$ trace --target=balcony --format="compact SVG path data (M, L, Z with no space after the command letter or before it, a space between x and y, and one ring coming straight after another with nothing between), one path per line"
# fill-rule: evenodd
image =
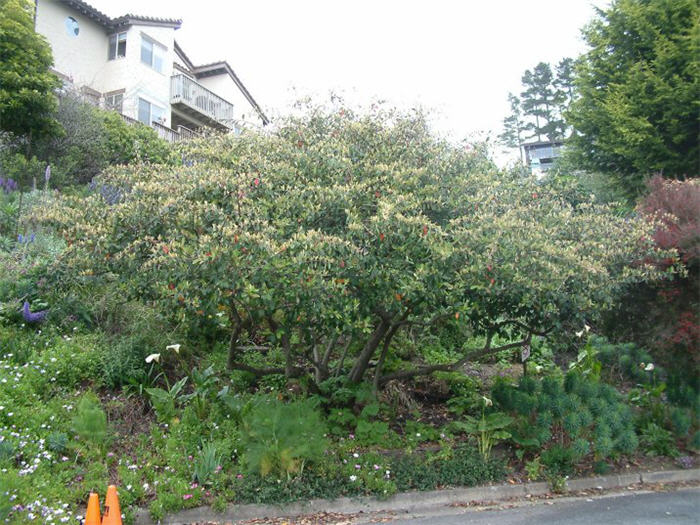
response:
M186 119L191 119L194 124L200 126L209 126L224 131L235 129L234 120L233 105L195 81L182 74L176 74L171 77L171 106L174 114L178 113Z

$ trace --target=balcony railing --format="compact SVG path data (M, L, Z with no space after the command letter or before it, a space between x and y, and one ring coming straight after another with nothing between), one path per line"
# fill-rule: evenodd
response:
M234 116L232 104L183 74L176 74L171 77L171 104L182 104L197 114L214 121L221 126L231 129L234 127L233 120Z
M167 127L157 121L153 121L150 126L155 130L159 137L169 142L176 142L184 140L188 140L199 136L200 134L184 126L179 125L176 130ZM140 121L119 113L119 114L124 121L130 125L145 125Z

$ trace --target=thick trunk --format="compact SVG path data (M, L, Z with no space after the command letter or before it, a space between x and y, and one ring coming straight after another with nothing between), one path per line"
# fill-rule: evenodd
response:
M398 323L391 326L391 328L387 334L384 339L383 349L376 367L375 372L373 383L373 391L376 396L379 389L380 383L381 374L384 362L394 335L397 333L401 325L402 324Z
M359 383L363 378L371 358L374 354L377 348L391 327L390 321L383 319L375 329L370 338L366 343L356 361L348 377L349 381L353 383Z
M241 318L236 309L233 300L230 304L231 312L228 317L233 327L234 327L230 337L228 354L227 365L228 370L234 370L234 364L238 361L239 345L240 336L244 329L246 324Z

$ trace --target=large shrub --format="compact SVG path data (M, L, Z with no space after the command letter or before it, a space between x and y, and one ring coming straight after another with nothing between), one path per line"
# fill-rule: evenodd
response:
M657 175L648 182L648 193L638 206L639 212L649 219L658 222L653 234L655 240L660 247L677 251L683 270L672 280L641 285L633 288L607 323L610 334L619 340L633 340L651 349L657 359L661 359L670 368L682 371L690 378L696 376L700 362L700 319L697 314L700 310L700 183L697 179L685 181L668 181ZM666 268L675 262L669 259L663 259L657 262L660 268Z
M43 187L46 164L51 165L51 178L50 183L52 187L86 183L108 166L139 161L155 163L168 162L171 158L171 146L149 127L141 124L128 124L117 112L101 110L83 101L78 93L69 91L61 94L55 116L62 133L34 139L32 152L36 155L26 169L19 170L18 150L24 153L22 142L8 143L0 156L0 167L6 176L13 176L20 181L25 191L35 179Z
M376 387L391 379L455 369L468 360L525 344L533 334L551 334L596 318L627 284L658 276L662 270L650 263L659 256L652 239L653 225L632 217L618 217L610 207L588 203L572 206L550 187L498 172L481 149L448 143L432 136L422 115L379 110L360 116L345 108L311 108L305 115L284 121L271 133L211 137L182 146L183 166L155 167L142 164L107 170L96 183L97 191L84 198L66 197L45 208L38 217L61 228L71 246L59 264L84 277L112 276L126 283L134 295L159 304L176 319L230 342L229 367L257 374L284 373L290 378L312 372L316 383L338 374L353 382L364 380L371 366ZM449 336L458 359L430 366L415 356L395 352L394 338L401 330L416 340L429 332L433 337ZM483 342L475 349L466 344L467 335ZM384 371L385 362L393 362L391 373Z

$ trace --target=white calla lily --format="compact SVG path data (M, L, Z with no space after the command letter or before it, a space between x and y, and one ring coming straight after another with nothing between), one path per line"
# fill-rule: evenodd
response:
M173 350L175 353L179 354L180 349L181 345L179 344L172 344L167 346L166 345L166 350Z

